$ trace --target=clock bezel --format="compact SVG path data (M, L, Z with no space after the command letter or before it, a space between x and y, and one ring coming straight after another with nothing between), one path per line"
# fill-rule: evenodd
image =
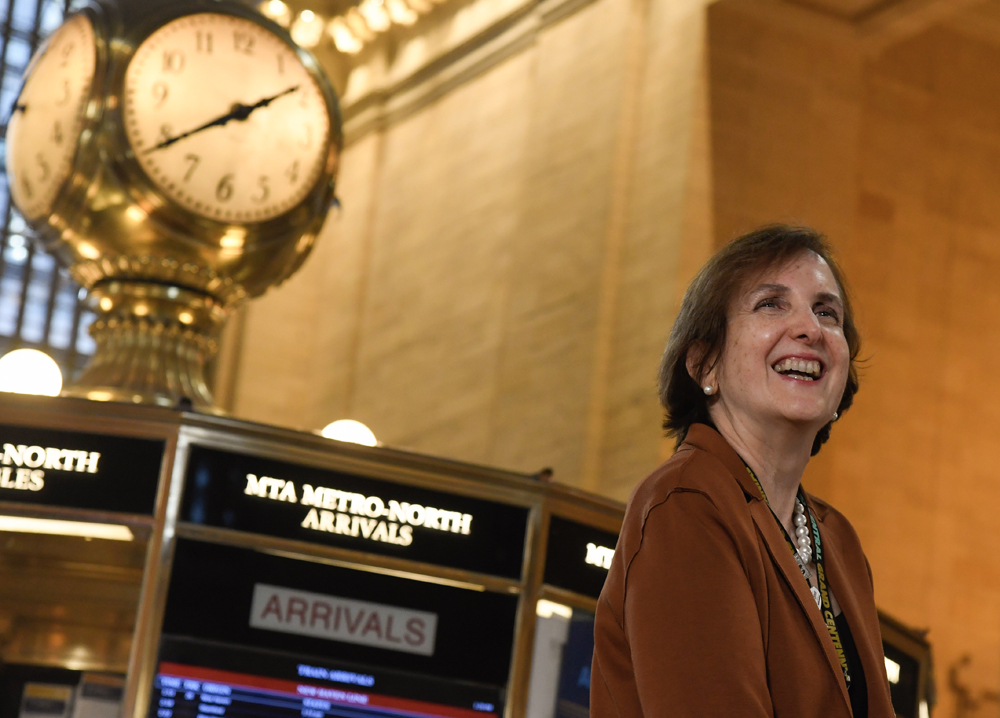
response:
M313 56L295 43L284 29L251 9L242 6L185 2L155 13L124 35L113 65L107 115L109 149L120 183L128 192L134 202L151 218L178 230L192 240L217 247L222 238L236 229L244 233L243 246L248 248L301 231L315 234L333 200L340 152L343 144L342 121L336 96L326 76ZM142 43L161 27L174 20L201 13L226 15L250 21L276 37L294 53L318 86L330 119L330 127L323 151L325 157L319 176L300 202L275 217L256 221L239 221L209 218L188 209L171 198L141 166L128 139L124 123L125 75L129 64Z
M90 23L94 38L95 64L89 91L84 104L79 131L74 136L66 135L74 144L68 172L55 189L54 197L46 209L36 216L30 218L22 212L11 192L10 201L34 232L37 238L45 240L49 221L54 217L65 217L67 212L72 215L74 208L80 207L90 180L97 168L99 157L97 142L98 129L102 121L104 109L104 86L108 73L110 59L109 46L110 31L108 19L102 7L92 1L68 13L60 27L76 16L84 16ZM19 102L36 64L41 57L36 51L29 62L14 104ZM17 181L16 177L7 179L11 185Z

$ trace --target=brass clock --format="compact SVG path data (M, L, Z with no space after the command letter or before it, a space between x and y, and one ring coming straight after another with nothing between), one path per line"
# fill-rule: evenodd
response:
M48 40L30 64L7 134L7 169L13 204L88 290L98 318L91 328L98 352L80 379L63 393L93 398L174 404L186 398L196 407L210 408L213 402L201 372L232 309L290 276L307 256L332 203L342 137L336 94L315 59L291 40L286 31L236 0L100 0L70 17Z

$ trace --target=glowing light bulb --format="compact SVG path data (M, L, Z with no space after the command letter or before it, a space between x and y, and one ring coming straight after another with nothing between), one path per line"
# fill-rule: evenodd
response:
M358 7L359 11L369 28L374 32L382 32L388 29L391 25L391 20L383 4L382 0L363 0Z
M414 24L419 16L404 0L387 0L386 4L390 18L394 22L401 25L408 26Z
M354 34L344 18L340 17L336 17L328 24L328 31L332 38L337 49L341 52L348 54L355 54L360 51L363 46L363 42Z
M316 46L322 38L324 29L324 24L316 14L310 10L303 10L290 28L290 34L293 40L299 45L303 47L310 48Z
M0 391L25 394L52 396L58 396L62 387L62 373L55 361L45 353L32 349L16 349L0 358Z
M354 420L342 419L333 422L325 427L321 433L323 437L339 441L370 446L376 446L378 442L372 431L362 423Z
M281 0L265 0L258 5L258 9L264 16L287 28L291 20L291 12L287 4Z

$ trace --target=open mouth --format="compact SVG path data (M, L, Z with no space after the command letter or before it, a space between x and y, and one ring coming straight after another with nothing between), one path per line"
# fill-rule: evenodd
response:
M798 358L786 358L774 364L772 368L781 375L803 381L815 381L822 377L823 367L822 363L816 360L810 360Z

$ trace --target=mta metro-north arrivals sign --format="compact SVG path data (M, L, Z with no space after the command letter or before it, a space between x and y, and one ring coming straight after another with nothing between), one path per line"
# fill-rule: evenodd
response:
M192 445L189 453L181 515L183 521L359 550L511 578L521 577L528 513L526 508L362 476Z
M0 501L14 502L80 509L149 515L153 513L165 441L54 430L41 428L0 425Z

